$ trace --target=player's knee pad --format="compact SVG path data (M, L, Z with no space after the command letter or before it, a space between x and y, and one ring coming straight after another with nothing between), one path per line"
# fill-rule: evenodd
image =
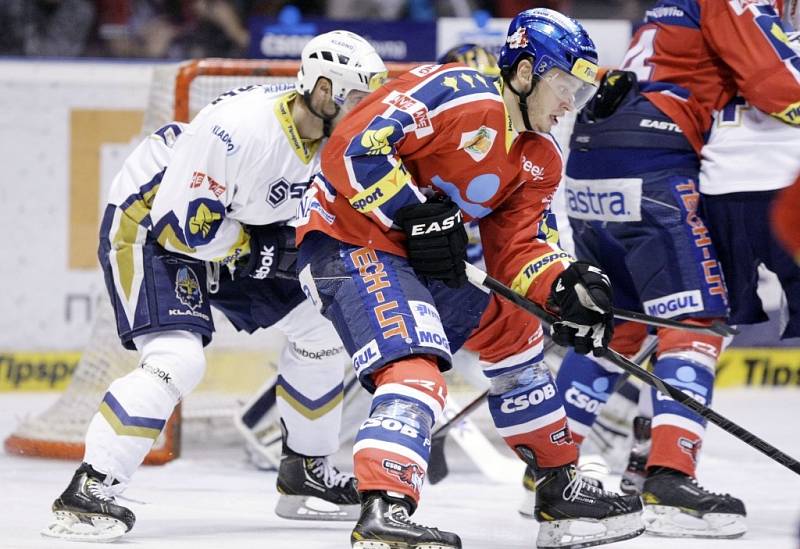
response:
M202 379L206 368L206 363L201 336L187 331L171 331L137 337L135 342L140 352L139 370L161 381L163 389L176 397L176 402L191 393Z
M562 402L551 374L544 362L524 365L515 370L508 371L492 379L488 397L489 408L496 429L510 447L529 463L535 462L538 467L555 467L571 462L577 458L577 450L572 440Z
M446 396L444 381L434 361L423 357L414 357L395 362L372 376L377 388L374 395L369 418L361 425L354 446L355 469L360 490L393 490L407 495L414 501L418 500L430 453L430 436L432 425L441 412Z
M570 348L565 356L556 378L556 385L563 396L565 409L569 421L569 425L576 442L581 442L589 433L602 406L608 401L621 374L617 371L608 371L604 365L599 360L588 355L580 355Z

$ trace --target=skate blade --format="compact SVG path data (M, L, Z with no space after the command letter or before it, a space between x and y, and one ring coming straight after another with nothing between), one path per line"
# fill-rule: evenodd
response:
M281 495L274 511L279 517L292 520L313 520L336 521L356 521L359 517L361 508L360 504L344 505L337 504L312 496Z
M553 521L540 523L536 544L538 549L577 549L621 541L636 537L646 532L640 511L601 520L584 518Z
M680 508L667 506L647 505L644 512L644 518L647 535L663 537L676 537L714 539L734 539L742 536L747 532L746 519L743 515L725 513L707 513L700 517L683 512Z
M104 542L113 541L123 536L127 531L126 524L116 519L100 515L85 514L82 521L77 514L67 511L56 511L54 520L47 527L39 532L42 536L73 541Z
M405 542L382 540L360 540L358 541L352 540L352 548L355 549L456 549L456 547L452 545L445 545L438 543L433 543L409 544Z

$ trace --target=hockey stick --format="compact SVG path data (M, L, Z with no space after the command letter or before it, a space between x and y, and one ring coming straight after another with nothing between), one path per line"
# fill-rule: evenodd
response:
M690 324L674 320L655 317L641 313L617 308L614 308L614 317L621 320L625 320L644 324L659 327L675 328L683 330L706 334L719 335L724 337L738 334L741 332L736 328L732 327L718 320L713 321L712 326L702 326Z
M604 358L681 404L763 454L800 475L800 462L781 451L754 434L702 404L683 392L619 354L609 349ZM476 286L488 289L503 297L542 320L549 323L558 322L557 318L546 311L537 304L518 294L511 289L479 269L467 263L466 270L468 280Z

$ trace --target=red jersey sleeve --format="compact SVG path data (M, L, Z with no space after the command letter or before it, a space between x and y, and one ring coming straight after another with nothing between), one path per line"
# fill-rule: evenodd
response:
M704 37L730 70L740 92L752 105L790 124L800 125L800 58L790 46L783 23L774 8L769 4L745 0L734 0L728 1L708 0L702 3L702 30Z
M550 203L562 176L562 158L556 144L547 136L536 134L523 134L510 153L520 155L521 183L497 209L479 222L488 273L521 294L544 306L550 293L550 288L554 279L575 259L559 248Z

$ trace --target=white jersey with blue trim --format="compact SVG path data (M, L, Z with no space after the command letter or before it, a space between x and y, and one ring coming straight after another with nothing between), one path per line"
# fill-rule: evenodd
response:
M301 139L290 112L297 97L295 92L275 92L265 86L254 86L228 92L204 108L174 141L167 167L152 198L148 220L142 222L167 250L203 260L227 262L249 252L249 237L242 225L263 225L286 222L294 219L299 201L313 175L319 168L318 151L320 140L308 144Z

